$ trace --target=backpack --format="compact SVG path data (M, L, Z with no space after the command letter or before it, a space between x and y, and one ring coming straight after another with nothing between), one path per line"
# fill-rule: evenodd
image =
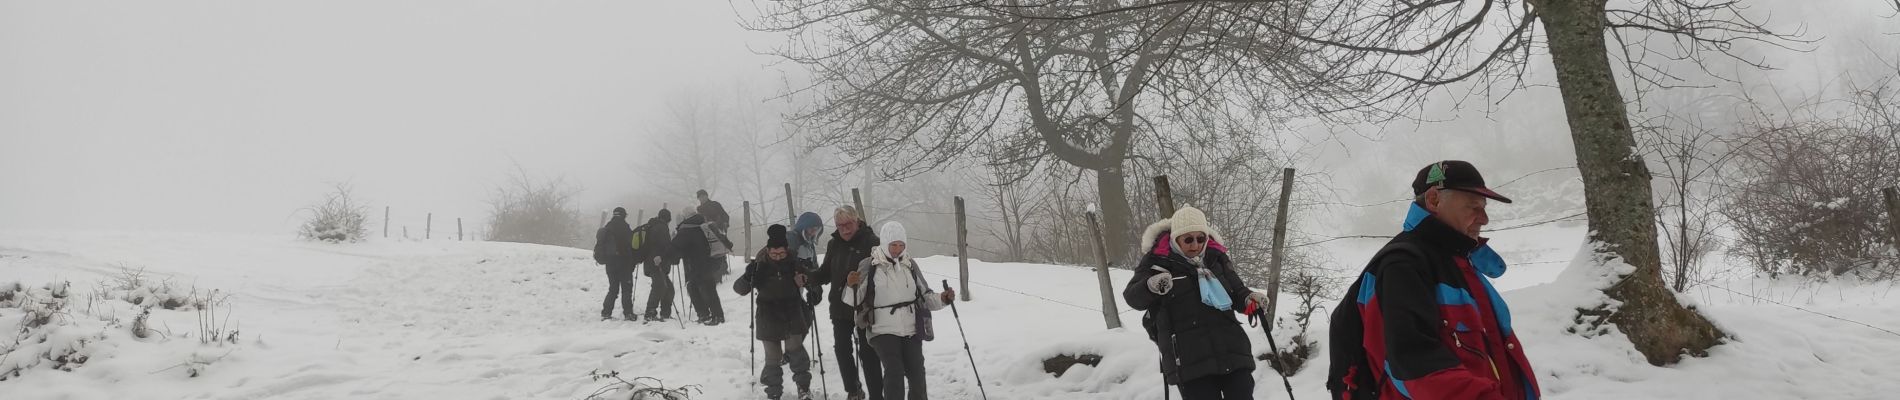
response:
M630 240L630 244L633 251L632 255L637 256L642 254L641 250L644 243L649 224L643 224L633 228ZM635 257L636 261L639 261L639 257Z
M882 307L871 305L866 305L865 302L875 303L875 288L874 279L878 269L874 262L862 280L865 288L859 304L854 311L854 325L859 329L867 331L874 325L876 311L881 308L912 307L915 321L915 336L923 341L934 341L934 327L929 309L918 304L922 300L927 283L923 279L919 268L913 264L911 270L916 288L916 297L909 301Z
M1330 364L1326 382L1326 386L1334 399L1367 400L1380 398L1384 383L1373 380L1373 370L1364 347L1365 327L1357 302L1362 286L1364 275L1371 272L1386 255L1403 252L1423 258L1424 253L1413 244L1394 242L1388 244L1378 251L1362 272L1349 287L1331 317L1330 340Z
M596 242L593 249L593 259L599 264L605 265L612 261L612 257L616 255L611 238L611 234L605 226L597 229L596 238Z

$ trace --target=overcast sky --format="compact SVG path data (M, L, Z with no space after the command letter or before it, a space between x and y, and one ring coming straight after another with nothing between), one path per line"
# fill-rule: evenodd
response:
M438 226L458 215L475 222L485 215L487 193L516 160L536 175L566 175L599 192L626 178L650 116L658 114L665 98L700 82L720 82L743 76L776 75L764 69L771 59L752 54L725 1L276 1L54 2L0 0L0 200L0 228L109 228L286 233L296 224L291 212L318 199L331 181L349 181L373 204L391 206L420 230L423 212L437 212Z
M742 30L726 1L214 1L116 2L0 0L0 228L169 230L291 233L296 209L318 200L332 182L352 182L365 201L396 209L394 225L420 228L424 212L436 212L438 230L452 229L455 216L475 227L485 216L488 193L516 162L538 176L565 176L586 186L594 199L623 195L630 190L634 165L669 96L734 80L777 81L774 59L751 53L779 39ZM1469 158L1500 180L1574 163L1553 87L1525 90L1492 115L1467 115L1449 123L1388 127L1384 142L1348 138L1300 161L1304 170L1331 172L1347 196L1368 203L1400 195L1415 166L1441 158ZM1809 33L1830 40L1814 55L1772 54L1786 70L1768 76L1811 84L1839 71L1846 54L1893 50L1895 24L1875 1L1832 0L1821 2L1761 2L1779 19L1810 21ZM1881 40L1870 47L1854 38Z

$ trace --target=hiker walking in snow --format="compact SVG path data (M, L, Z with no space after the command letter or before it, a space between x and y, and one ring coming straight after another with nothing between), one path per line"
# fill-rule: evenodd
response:
M611 319L615 297L619 298L624 320L632 321L637 320L633 305L634 289L632 285L633 272L640 260L635 257L632 241L635 232L627 221L626 209L617 207L612 210L612 219L597 231L597 240L594 250L596 261L605 266L609 284L600 314L603 320Z
M884 245L861 263L858 270L848 273L843 298L854 307L856 325L870 336L869 342L882 362L884 399L924 400L928 398L922 349L922 342L935 339L928 312L942 309L955 300L953 290L946 289L942 294L932 291L914 260L906 253L906 233L902 225L892 220L879 228L884 234Z
M732 287L739 295L746 295L756 290L754 318L755 339L762 342L766 351L765 363L759 379L765 390L768 399L779 399L783 393L783 364L789 364L797 390L797 400L810 400L811 360L802 342L811 323L805 300L806 296L817 297L817 288L807 286L812 265L793 256L788 246L787 234L785 226L774 224L767 229L766 256L750 263Z
M842 299L848 275L866 260L879 245L879 238L862 220L857 210L849 205L838 207L834 212L835 229L827 243L822 263L812 276L815 285L831 284L827 296L833 336L833 352L847 392L847 400L865 400L867 388L870 400L884 400L881 362L864 335L853 323L853 307ZM860 386L859 365L863 367L863 385Z
M719 202L711 200L709 194L706 190L702 189L697 191L696 195L699 202L696 208L696 213L701 216L705 217L708 224L716 231L724 235L730 225L730 216Z
M695 214L684 219L677 228L673 241L673 249L684 264L684 277L688 299L698 316L697 322L706 325L718 325L725 321L723 310L717 295L717 286L722 280L728 269L725 257L729 252L730 243L707 225L706 216Z
M1176 385L1183 399L1251 399L1254 385L1252 374L1256 364L1250 341L1236 317L1242 315L1248 302L1262 307L1269 301L1265 295L1250 290L1238 276L1217 231L1210 226L1203 212L1193 207L1182 207L1170 218L1153 223L1144 232L1140 243L1146 250L1122 296L1132 309L1147 311L1142 324L1160 351L1160 368L1166 384Z
M677 257L671 250L671 242L669 234L670 212L662 208L656 215L645 224L644 243L636 253L636 258L645 264L643 274L651 279L648 303L643 314L648 321L661 321L671 319L673 310L673 300L676 293L670 272L673 264L677 262Z
M1511 200L1489 189L1476 168L1465 161L1441 161L1420 169L1411 185L1415 196L1400 233L1375 255L1331 315L1329 389L1337 399L1456 399L1527 400L1541 397L1536 378L1510 323L1509 309L1488 279L1500 277L1507 266L1479 234L1489 221L1486 207L1489 199L1510 204Z

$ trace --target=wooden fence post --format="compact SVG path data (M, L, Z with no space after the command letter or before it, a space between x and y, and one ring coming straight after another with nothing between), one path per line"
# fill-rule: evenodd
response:
M425 240L432 238L432 213L427 213L425 219Z
M954 201L957 221L956 226L957 251L959 262L959 269L961 300L967 302L971 300L969 285L969 264L966 221L965 202L961 196L955 196Z
M1102 299L1102 310L1107 329L1116 329L1122 327L1114 291L1111 283L1109 270L1110 266L1106 252L1106 248L1095 210L1089 210L1086 214L1093 236L1097 252L1098 264L1096 270L1097 279Z
M852 191L853 202L859 215L858 216L861 225L866 224L870 224L872 221L869 216L868 211L865 207L861 196L859 188L853 188Z
M1164 219L1170 218L1176 209L1172 195L1171 188L1168 177L1164 175L1153 177L1156 193L1157 204L1160 212L1159 218Z
M742 253L742 259L749 263L753 260L751 228L752 228L750 214L750 201L743 201L742 204L744 240L745 248L739 253Z

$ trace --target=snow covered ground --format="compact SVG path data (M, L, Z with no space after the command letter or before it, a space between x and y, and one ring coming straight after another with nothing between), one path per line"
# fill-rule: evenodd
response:
M94 232L0 232L0 290L17 281L31 293L51 282L71 281L66 307L45 343L12 343L27 318L21 308L0 308L0 345L31 349L0 360L0 370L26 367L0 384L0 399L412 399L416 398L583 399L609 384L589 377L594 370L657 378L667 386L698 385L705 399L751 399L745 299L722 289L721 296L731 323L715 327L597 320L605 275L584 250L508 243L392 240L340 245L298 242L286 237ZM1728 280L1702 286L1681 297L1698 305L1736 338L1707 357L1664 368L1649 366L1615 331L1590 338L1571 333L1573 309L1596 294L1581 287L1587 276L1563 276L1582 236L1576 228L1540 227L1499 235L1498 248L1519 265L1499 285L1517 316L1516 325L1550 399L1670 398L1675 399L1882 399L1900 394L1900 335L1790 307L1797 307L1887 329L1900 329L1900 302L1891 283ZM1139 329L1139 313L1118 304L1126 330L1104 331L1092 270L1065 266L972 262L972 302L957 305L987 391L991 399L1148 399L1162 397L1155 352ZM102 287L124 268L145 269L151 282L169 279L176 292L215 290L226 299L215 311L237 334L235 343L201 344L200 311L153 310L151 338L133 338L132 323L140 309ZM937 315L938 340L924 345L933 399L979 398L956 322L947 311ZM1059 378L1041 372L1041 358L1067 352L1088 352L1106 356L1098 367L1079 366ZM1314 361L1292 379L1300 398L1323 399L1324 361ZM1351 242L1328 247L1341 265L1362 264L1377 243ZM28 353L52 350L88 356L68 373ZM955 280L955 258L922 259L930 278ZM1258 398L1285 398L1277 378L1262 369L1257 390ZM822 326L832 398L844 397L829 350L829 326ZM1263 336L1253 330L1257 352L1267 351ZM647 301L644 276L635 303ZM1311 335L1324 338L1326 326L1313 326ZM1114 271L1117 291L1128 275Z

